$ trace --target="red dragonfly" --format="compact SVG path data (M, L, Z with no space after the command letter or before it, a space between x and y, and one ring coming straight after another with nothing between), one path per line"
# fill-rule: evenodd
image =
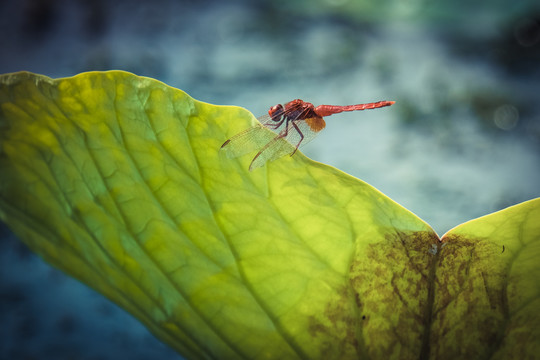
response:
M316 107L311 103L296 99L283 105L278 104L270 108L267 115L258 118L258 124L239 133L227 140L221 147L230 158L239 157L252 151L258 150L249 167L249 171L262 166L267 162L275 160L287 154L294 155L300 145L303 145L312 140L326 125L323 117L346 111L353 111L379 108L389 106L395 103L394 101L382 101L364 104L339 106L333 105L320 105Z

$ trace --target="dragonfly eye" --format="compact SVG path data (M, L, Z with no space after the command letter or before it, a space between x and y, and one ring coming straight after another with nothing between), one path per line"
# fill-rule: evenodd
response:
M279 121L284 112L283 106L280 104L278 104L274 106L270 108L270 109L268 112L273 121Z

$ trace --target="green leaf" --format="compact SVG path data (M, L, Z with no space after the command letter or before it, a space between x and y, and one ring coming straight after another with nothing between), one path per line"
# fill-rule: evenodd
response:
M442 238L447 243L441 254L437 271L437 279L432 337L435 344L446 338L454 339L452 346L434 346L432 354L437 359L475 358L520 359L537 357L540 353L540 262L540 199L535 199L466 223L455 228Z
M464 225L440 240L428 225L369 185L328 166L311 161L298 152L293 157L286 156L250 173L248 167L254 153L232 160L218 150L226 139L256 123L252 115L244 109L206 104L160 82L119 71L84 73L71 78L54 80L27 72L0 76L0 216L26 244L52 264L93 287L138 317L153 333L188 358L340 358L442 358L450 354L485 354L493 340L507 339L480 325L486 321L486 289L498 289L497 274L511 274L518 267L490 261L486 251L496 245L490 234L480 236L484 225ZM517 254L513 244L538 244L539 229L525 224L523 209L518 216L499 226L506 249L502 256ZM521 286L529 285L526 300L538 293L538 265L531 262ZM521 328L537 335L539 318L528 305L522 307L529 321ZM460 326L474 321L477 344L470 337L461 339ZM538 346L529 339L521 351L529 357ZM523 237L516 240L508 229L521 229ZM474 273L477 261L487 275ZM514 285L514 277L507 275L504 280ZM515 309L507 303L511 320ZM528 213L538 212L538 201ZM478 320L469 315L479 309ZM503 345L512 350L515 342ZM461 302L473 299L467 307Z

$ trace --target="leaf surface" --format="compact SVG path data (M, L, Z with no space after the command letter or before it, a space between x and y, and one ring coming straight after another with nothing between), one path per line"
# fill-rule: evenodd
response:
M451 230L442 238L446 245L442 250L437 271L437 278L432 335L434 343L442 343L446 346L434 346L433 357L439 359L453 359L463 357L485 359L536 358L540 353L540 260L540 199L535 199L465 223Z
M218 150L226 139L256 123L252 115L242 108L204 104L158 81L118 71L84 73L71 78L55 80L30 73L5 74L0 79L0 216L24 242L50 263L95 288L139 318L155 335L189 358L233 358L306 359L389 358L412 359L451 354L487 354L485 340L501 339L501 326L494 336L477 321L478 342L459 338L470 311L488 315L489 289L497 291L501 279L513 284L512 270L519 268L500 261L480 270L480 279L473 264L491 264L488 250L506 246L505 259L520 252L517 244L528 243L537 250L539 229L529 224L538 211L538 202L533 202L530 218L518 215L508 224L495 214L457 228L443 239L446 247L426 223L372 187L331 167L311 161L300 153L284 157L250 173L248 167L253 154L232 160ZM528 317L525 326L538 324L538 315L530 314L537 290L529 288L517 314ZM534 270L524 271L519 287L538 284L538 264L529 261ZM507 323L514 313L513 301L496 307ZM501 231L484 234L482 229L497 226ZM500 314L485 323L500 325ZM530 355L535 348L528 346L522 352ZM518 239L513 238L517 229L524 229ZM485 225L494 216L498 225ZM508 236L494 241L493 233Z

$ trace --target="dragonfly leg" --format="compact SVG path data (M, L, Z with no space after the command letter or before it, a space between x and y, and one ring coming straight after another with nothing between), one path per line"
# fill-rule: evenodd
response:
M254 165L257 159L273 144L280 139L286 137L288 133L288 128L287 130L289 119L286 119L286 121L285 130L284 130L273 139L264 146L255 156L252 160L248 170L252 171L254 168ZM262 166L267 160L265 160L262 164L255 166L256 167ZM281 122L283 122L284 118Z
M286 118L285 119L285 125L283 130L279 135L280 138L284 138L288 135L289 125L290 119ZM283 120L282 121L283 123Z
M271 119L273 122L268 121L268 122L263 125L269 128L276 129L280 127L283 123L285 119L286 118L281 118L281 120L277 119L278 120L274 120L273 118Z
M293 152L290 156L294 155L304 138L304 136L303 134L294 121L291 122L293 126L300 136L300 139L297 144L294 151Z

